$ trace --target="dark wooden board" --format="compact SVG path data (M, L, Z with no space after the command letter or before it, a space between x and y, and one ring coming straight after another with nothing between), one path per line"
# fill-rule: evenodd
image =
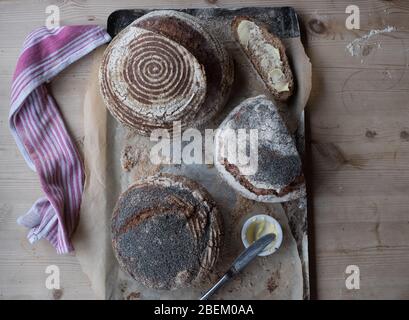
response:
M300 36L300 30L297 15L295 11L292 7L278 7L274 8L270 7L248 7L246 8L238 8L234 9L220 8L206 8L184 9L178 9L178 11L184 12L197 17L208 17L210 16L216 18L220 16L227 18L237 16L257 16L259 20L266 23L271 27L271 31L281 38L291 38ZM137 9L133 10L126 9L122 10L118 10L111 13L107 20L107 32L113 37L135 20L145 14L155 10L153 9Z

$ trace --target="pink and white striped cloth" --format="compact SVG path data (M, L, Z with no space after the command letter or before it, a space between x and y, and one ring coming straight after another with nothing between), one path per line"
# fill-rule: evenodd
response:
M12 133L21 152L30 168L38 173L45 196L37 200L30 210L23 216L18 219L18 223L31 229L28 238L31 243L45 237L56 249L59 254L67 253L73 250L71 237L78 223L84 180L84 173L82 161L76 148L68 133L56 103L45 84L65 68L97 47L109 41L110 37L100 26L64 26L50 30L45 27L37 29L28 36L24 43L13 78L11 94L11 108L9 116L9 123Z

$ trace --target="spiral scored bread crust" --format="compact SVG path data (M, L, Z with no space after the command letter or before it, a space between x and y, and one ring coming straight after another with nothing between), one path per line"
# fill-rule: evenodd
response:
M182 46L172 40L161 35L135 26L131 24L119 34L110 44L104 53L99 75L101 92L105 104L116 119L122 123L136 129L139 133L147 135L155 128L172 128L173 122L180 120L183 124L194 118L201 106L206 96L206 77L203 69L194 56Z
M167 174L161 174L156 176L148 177L137 182L121 195L114 210L112 221L112 241L115 254L122 269L135 279L141 282L147 287L161 289L175 289L199 282L211 271L218 257L221 244L221 221L217 207L206 190L195 182L184 177Z
M221 42L213 35L206 30L201 24L198 18L182 12L170 10L157 10L144 15L135 21L133 25L155 32L159 33L180 44L193 54L204 68L207 79L207 88L206 97L194 120L194 124L199 125L204 123L211 119L218 111L222 109L226 102L230 93L234 78L234 67L232 59Z

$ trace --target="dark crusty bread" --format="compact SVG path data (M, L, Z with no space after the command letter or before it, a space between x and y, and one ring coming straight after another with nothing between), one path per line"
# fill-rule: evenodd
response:
M205 189L196 183L184 177L167 174L162 174L139 180L121 195L114 210L111 229L114 252L122 269L135 279L141 282L147 287L161 289L175 289L199 282L205 278L212 269L218 257L221 244L221 222L218 210L215 203Z
M263 80L266 86L277 101L286 101L292 94L294 90L294 83L293 76L287 56L285 52L285 48L280 39L275 35L269 31L267 25L253 20L247 17L234 17L232 24L232 32L234 36L260 76ZM271 50L271 46L278 50L279 56L280 66L274 65L274 59L270 59Z
M234 78L234 67L232 59L218 38L203 27L199 19L191 15L181 12L170 10L156 10L145 15L135 21L134 25L163 35L185 47L194 56L203 67L207 78L207 90L205 99L195 119L194 124L198 125L206 122L210 119L220 110L221 110L227 101Z
M250 199L263 202L282 202L295 199L305 195L305 186L301 160L293 139L273 102L262 95L247 99L237 106L225 119L219 127L215 137L215 165L223 178L236 190L244 196ZM231 137L230 133L240 129L245 129L248 134L250 130L256 129L258 133L258 160L255 167L256 171L246 175L243 165L236 162L226 148L236 142Z

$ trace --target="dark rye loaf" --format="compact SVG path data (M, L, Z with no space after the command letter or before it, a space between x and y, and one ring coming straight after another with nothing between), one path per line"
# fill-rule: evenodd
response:
M147 287L161 289L175 289L199 282L205 278L212 269L218 257L221 244L221 221L216 205L206 190L196 183L184 177L167 174L163 174L143 179L137 182L121 195L114 210L112 221L112 240L114 252L122 269L135 279L141 282Z
M262 95L244 100L229 114L219 127L215 137L215 165L221 175L233 188L244 196L250 199L263 202L282 202L295 199L305 195L305 186L301 160L294 141L281 117L275 104ZM246 175L242 165L233 162L225 149L234 142L228 132L236 132L240 129L246 129L247 135L252 128L258 131L258 156L257 169L255 173ZM249 144L247 140L247 149Z
M267 25L253 20L248 17L234 17L232 24L232 32L237 41L264 82L267 88L277 101L285 101L293 94L294 88L294 81L288 58L285 52L285 48L280 39L275 35L269 31ZM271 46L278 50L279 54L279 66L273 64L274 60L269 57ZM240 23L247 27L240 29ZM241 29L242 36L238 33ZM284 88L284 84L287 84L287 88ZM271 72L276 69L274 73Z

